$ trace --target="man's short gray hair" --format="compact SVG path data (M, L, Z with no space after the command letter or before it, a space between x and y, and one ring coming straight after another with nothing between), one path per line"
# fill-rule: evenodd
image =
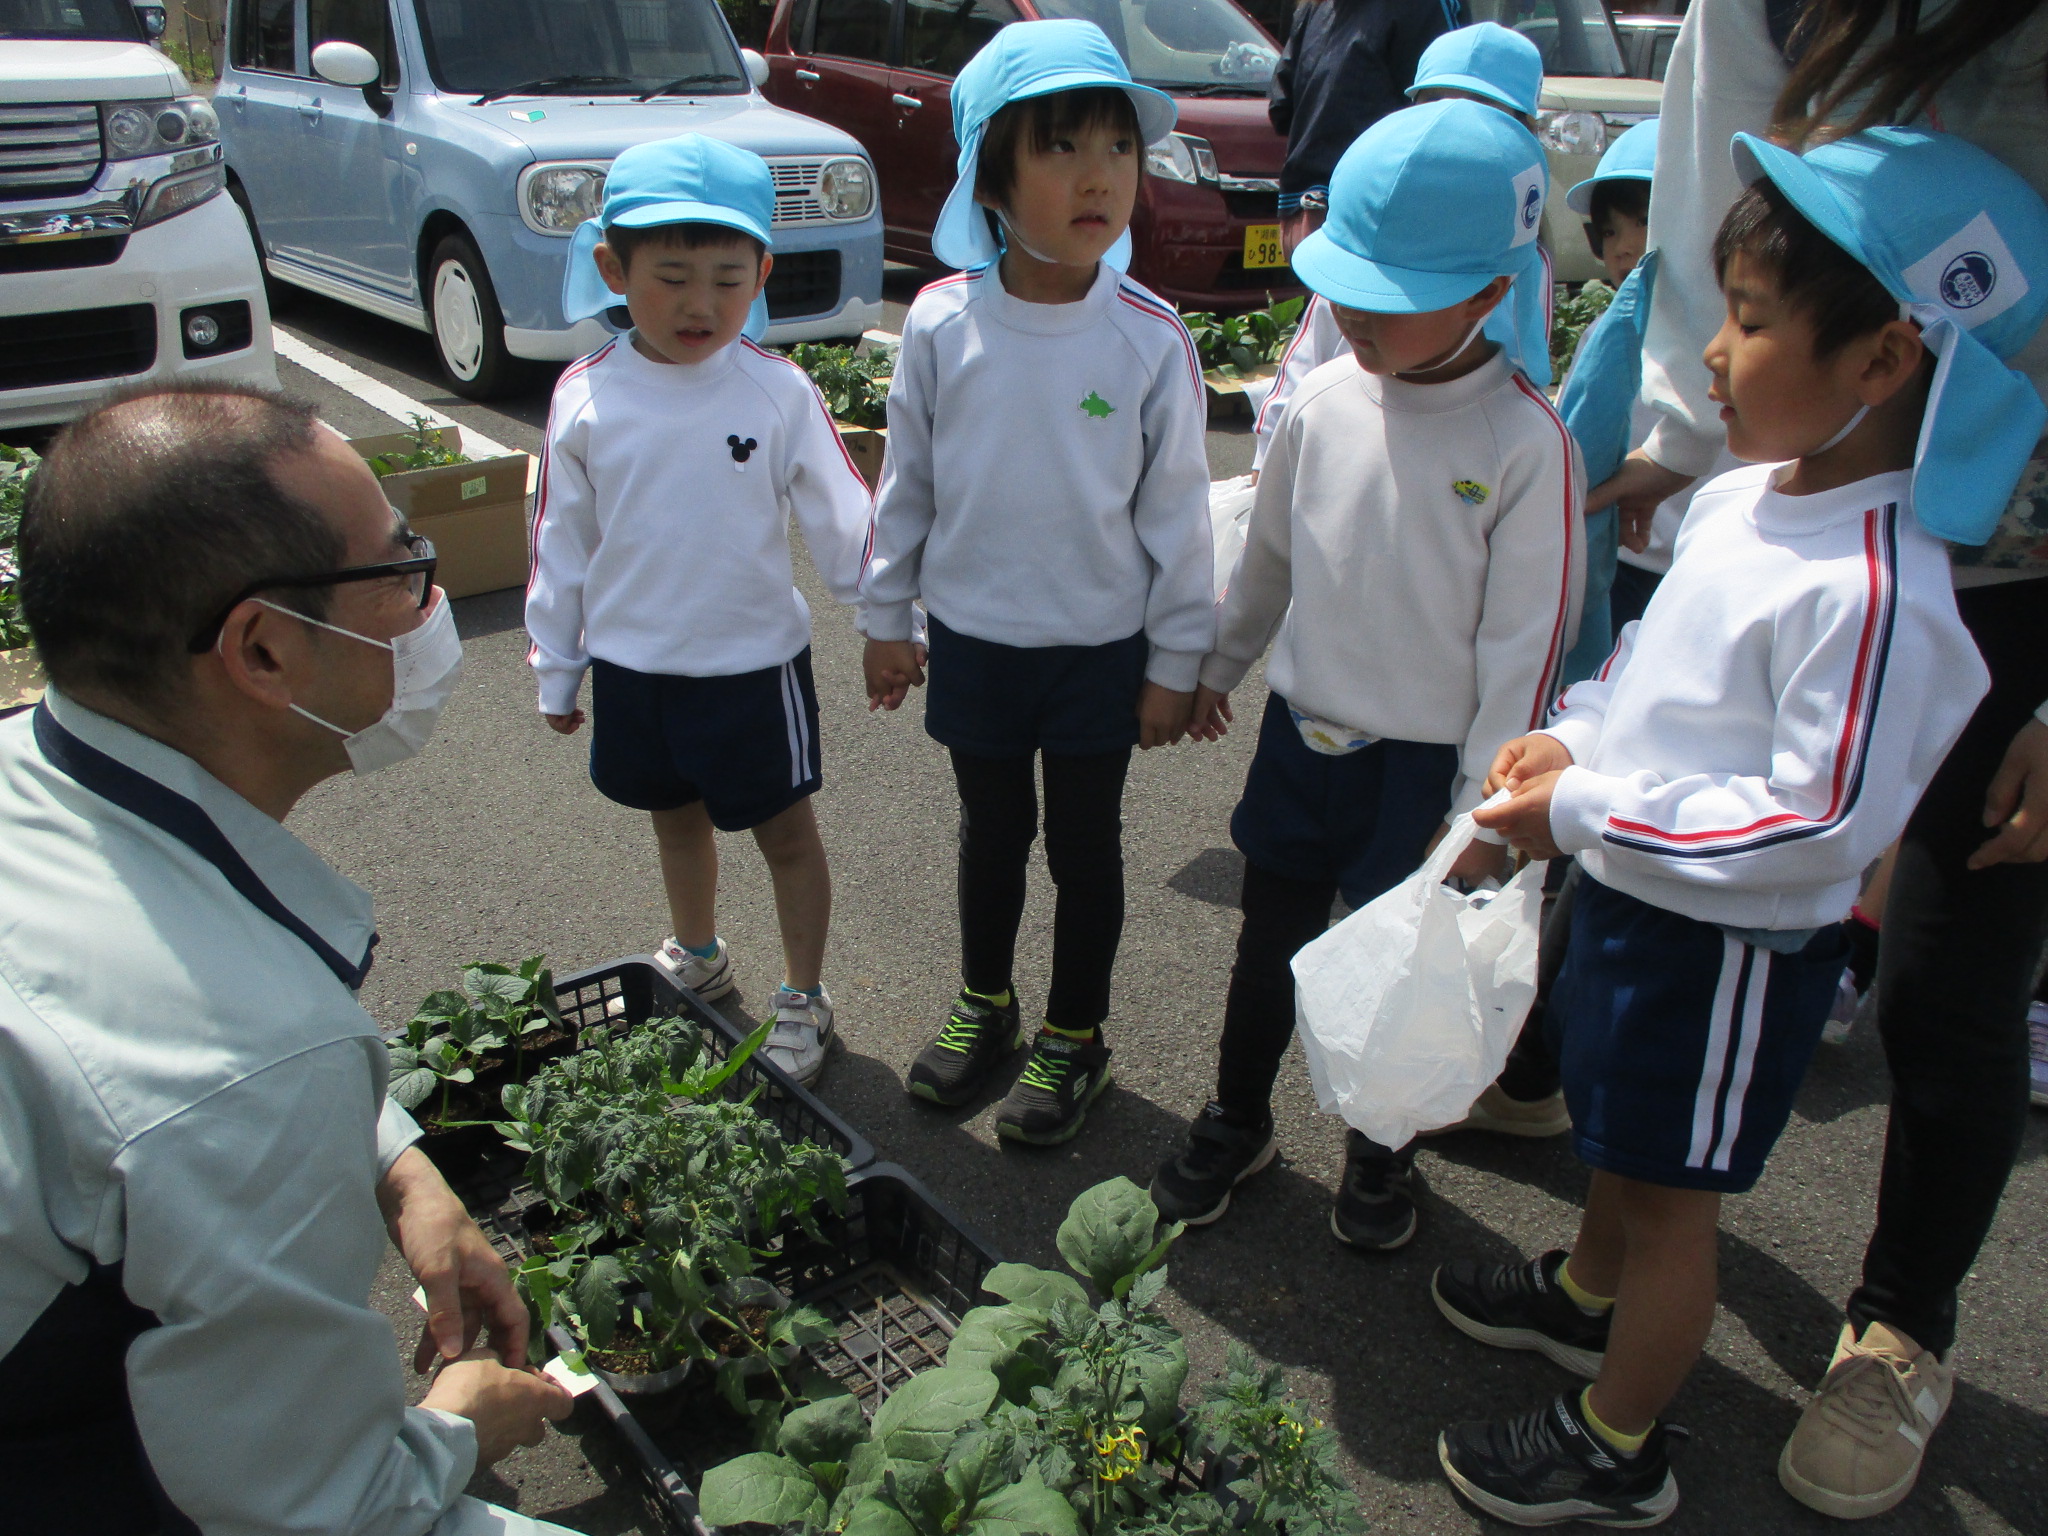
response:
M220 384L154 385L119 394L59 432L28 488L18 540L21 607L50 678L60 689L100 688L148 708L177 698L189 667L188 641L239 592L263 579L314 576L342 565L345 539L318 508L282 492L271 475L277 457L310 449L318 421L309 405L270 391ZM326 591L312 588L280 599L300 611L324 615Z

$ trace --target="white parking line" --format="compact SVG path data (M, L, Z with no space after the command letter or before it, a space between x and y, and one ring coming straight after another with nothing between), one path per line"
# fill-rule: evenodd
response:
M509 456L516 452L468 426L374 378L280 328L273 332L276 353L337 387L398 422L405 423L413 414L424 417L437 427L454 426L460 428L463 449L473 460Z

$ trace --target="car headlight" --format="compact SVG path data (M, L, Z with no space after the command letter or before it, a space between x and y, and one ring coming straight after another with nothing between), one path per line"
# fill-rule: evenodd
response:
M225 189L225 168L218 163L195 172L161 178L149 188L134 224L137 229L163 221L211 199Z
M599 216L609 166L593 164L550 164L531 166L522 173L518 200L521 214L528 227L541 234L569 236L585 221Z
M1538 123L1539 134L1549 147L1563 154L1579 156L1597 156L1606 147L1606 127L1600 115L1585 111L1541 112Z
M219 141L219 122L212 104L201 96L107 104L102 107L103 135L108 159L118 160L160 155Z
M874 176L863 159L849 158L827 162L821 171L818 185L820 202L826 213L833 218L853 219L866 217L872 209L874 201Z
M1213 149L1206 139L1176 132L1146 150L1146 169L1163 179L1191 184L1218 179L1217 164Z

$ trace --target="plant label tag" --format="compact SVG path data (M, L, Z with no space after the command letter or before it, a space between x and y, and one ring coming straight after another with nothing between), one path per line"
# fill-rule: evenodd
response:
M461 499L467 500L483 496L487 489L487 479L482 476L462 481L460 488Z
M579 1356L573 1364L570 1357L557 1356L546 1363L542 1369L543 1373L555 1381L573 1396L579 1396L598 1385L599 1378L583 1367Z

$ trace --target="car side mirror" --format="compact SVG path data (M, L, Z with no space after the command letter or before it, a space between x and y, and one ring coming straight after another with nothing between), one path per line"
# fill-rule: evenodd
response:
M741 55L749 78L755 89L764 89L769 80L770 76L770 66L762 54L750 48L742 48Z
M380 63L372 53L358 44L338 40L323 43L314 48L311 55L311 64L315 73L331 83L346 87L365 87L377 84L382 71Z

